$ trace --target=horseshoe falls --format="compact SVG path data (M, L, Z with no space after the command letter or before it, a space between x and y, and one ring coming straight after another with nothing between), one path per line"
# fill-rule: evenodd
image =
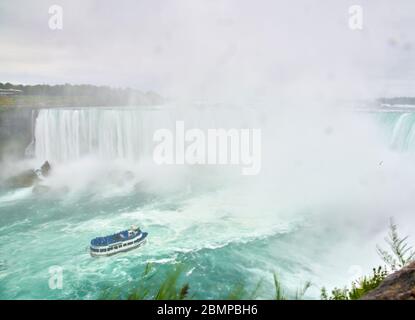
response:
M86 155L96 155L99 159L108 160L120 158L138 162L141 156L151 154L149 149L147 136L156 126L151 127L151 122L155 120L150 118L146 113L138 110L125 110L121 112L114 110L103 110L93 109L75 110L48 109L40 111L36 119L35 134L35 157L40 160L48 160L63 163L73 160L77 160ZM158 124L162 123L158 118Z
M390 142L391 148L402 151L410 152L415 150L415 114L410 112L405 112L399 113L391 112L387 113L381 114L381 120L384 121L389 130L388 131Z
M411 232L414 187L415 113L410 111L380 110L363 111L338 109L334 112L311 109L275 111L274 107L226 106L191 106L186 107L168 106L142 108L128 107L50 108L33 111L32 157L2 162L2 182L25 169L38 168L47 160L51 165L51 174L37 186L13 188L4 183L0 190L0 299L99 299L108 288L117 288L125 293L135 288L148 263L155 266L154 289L172 265L183 264L192 295L199 299L226 298L239 282L251 290L262 280L258 298L268 298L273 296L273 274L277 273L288 296L292 298L305 282L312 281L312 286L306 293L307 298L318 299L321 287L342 287L361 274L366 274L381 263L376 253L376 243L382 243L387 230L389 217L393 216L405 235ZM203 131L213 128L260 128L262 132L262 169L258 176L244 176L232 166L184 165L157 166L153 162L154 132L162 128L174 131L176 121L183 121L187 129L199 128ZM125 229L134 223L149 233L148 243L139 249L103 258L92 258L87 250L91 239ZM62 288L51 289L49 283L51 272L56 265L61 268L63 276Z
M107 160L124 159L132 163L136 163L152 155L154 144L152 140L154 132L158 129L168 129L174 132L176 121L183 121L188 129L197 128L205 129L224 128L241 128L255 122L255 113L248 108L244 108L241 118L234 122L232 114L236 110L184 110L176 109L172 110L125 108L121 108L116 110L104 108L85 108L76 110L66 109L45 109L40 111L36 119L34 136L35 156L38 160L48 160L59 163L78 160L84 156L92 155L101 160Z

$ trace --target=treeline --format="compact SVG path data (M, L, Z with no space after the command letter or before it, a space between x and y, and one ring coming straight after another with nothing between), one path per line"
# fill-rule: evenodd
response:
M401 105L415 105L415 97L395 97L391 98L382 98L378 99L378 102L382 104Z
M17 85L9 83L0 83L0 93L4 92L0 100L0 105L23 106L54 106L56 103L58 107L63 105L84 106L96 106L100 105L104 106L129 105L149 105L160 104L163 100L161 96L154 92L148 92L144 93L140 91L129 88L113 88L106 86L82 85L73 85L69 84L59 85L48 85L44 84L38 85ZM8 90L8 95L4 93Z

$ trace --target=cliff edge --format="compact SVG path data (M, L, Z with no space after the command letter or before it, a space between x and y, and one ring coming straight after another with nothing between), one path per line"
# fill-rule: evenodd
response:
M365 300L415 300L415 262L412 263L398 271L390 275L375 289L371 291L360 299Z

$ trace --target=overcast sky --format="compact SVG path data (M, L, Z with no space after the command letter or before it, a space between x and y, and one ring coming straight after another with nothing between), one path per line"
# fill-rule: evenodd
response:
M116 1L82 0L58 1L34 0L1 0L0 5L0 82L27 83L85 83L126 87L157 91L169 96L240 95L248 93L252 96L328 92L350 98L361 97L401 95L415 95L415 0L409 0L284 0L146 0L124 0ZM53 3L63 7L63 30L51 30L48 25L49 16L48 9ZM363 7L363 30L350 30L348 8L356 3Z

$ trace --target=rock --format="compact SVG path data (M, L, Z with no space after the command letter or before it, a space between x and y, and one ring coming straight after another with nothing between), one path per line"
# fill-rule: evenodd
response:
M415 262L412 263L398 271L390 275L375 289L371 291L360 299L365 300L415 300Z
M6 186L14 188L21 188L30 187L38 184L42 179L42 177L46 177L50 175L51 167L47 160L41 167L40 169L34 170L28 170L10 178L6 182ZM41 177L38 176L41 175Z
M37 183L39 180L39 178L35 171L31 170L27 170L16 176L10 178L6 181L6 185L10 187L17 188L21 188L30 187Z
M51 167L48 161L45 161L45 162L41 167L40 169L42 176L47 177L50 173Z

